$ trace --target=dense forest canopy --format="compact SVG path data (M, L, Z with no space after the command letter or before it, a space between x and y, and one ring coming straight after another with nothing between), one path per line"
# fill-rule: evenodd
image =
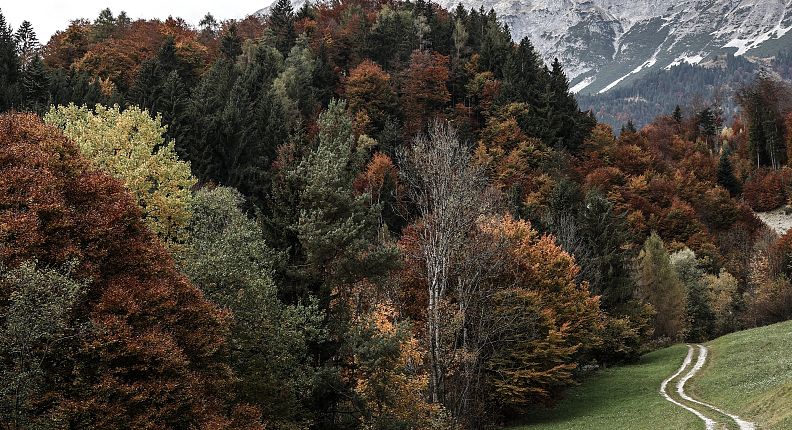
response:
M346 0L312 4L293 11L289 0L277 0L269 16L219 22L208 13L197 29L178 19L134 21L105 9L94 20L77 19L41 46L29 21L13 31L0 14L0 141L0 375L0 421L6 428L69 428L472 429L501 424L551 406L591 369L631 361L647 350L678 340L700 342L731 331L792 318L792 235L776 236L752 212L776 209L792 199L792 90L768 73L754 76L730 97L741 110L732 122L714 102L680 107L639 128L627 121L618 133L579 107L559 61L546 66L528 39L515 43L493 11L442 8L427 1Z

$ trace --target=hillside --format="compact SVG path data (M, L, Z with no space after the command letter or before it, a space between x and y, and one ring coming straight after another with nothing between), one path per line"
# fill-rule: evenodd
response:
M585 94L603 93L625 86L650 73L681 64L705 64L724 54L754 59L773 57L783 47L789 46L792 24L792 3L788 0L666 0L638 3L622 0L565 0L559 1L537 0L436 0L442 6L451 10L459 4L469 9L494 10L504 24L508 25L515 41L528 37L548 64L556 57L564 64L574 91ZM297 10L306 0L292 0ZM266 14L270 8L264 8L256 14Z
M792 332L792 321L770 326L733 333L707 343L709 354L706 366L687 383L687 392L693 396L746 419L754 421L759 429L776 430L792 429L792 410L788 407L792 402L792 344L788 341ZM657 429L660 421L665 428L684 429L704 429L702 421L692 414L664 400L658 391L661 382L677 369L685 356L686 348L680 344L644 355L637 363L604 370L571 391L555 410L539 414L532 422L514 428L519 430L624 429Z
M680 64L669 68L652 71L602 94L576 94L582 109L592 109L599 121L607 123L618 129L630 119L638 128L646 125L659 115L667 115L677 106L697 106L718 105L727 124L739 113L733 95L742 87L750 82L759 70L764 70L781 79L788 80L792 77L792 50L786 49L777 54L771 61L759 61L755 58L736 57L728 55L719 56L700 64Z

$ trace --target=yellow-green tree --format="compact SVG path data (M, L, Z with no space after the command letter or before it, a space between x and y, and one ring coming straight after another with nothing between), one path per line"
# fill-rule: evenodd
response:
M680 280L673 266L669 255L660 237L654 231L645 242L637 260L635 275L639 298L652 305L656 313L654 321L654 333L656 337L665 337L672 340L678 339L683 333L686 328L686 299L685 286Z
M167 128L161 124L160 116L152 118L147 111L132 107L121 111L118 106L106 107L98 104L94 110L70 104L51 108L44 118L46 123L62 128L65 135L76 142L84 156L92 161L93 165L122 181L134 196L142 210L143 216L149 228L165 243L171 247L180 241L183 230L190 218L191 187L197 182L191 173L189 163L179 159L174 149L174 141L165 141L163 136Z

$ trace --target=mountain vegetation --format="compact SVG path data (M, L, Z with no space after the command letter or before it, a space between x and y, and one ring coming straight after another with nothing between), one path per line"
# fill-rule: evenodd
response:
M559 60L546 67L528 38L516 43L493 11L444 8L426 1L308 3L296 12L288 0L278 0L266 16L219 22L208 13L196 29L180 19L134 20L104 9L95 20L76 20L40 47L29 22L14 33L0 16L0 344L0 373L9 386L0 388L0 423L8 428L478 429L532 416L557 404L577 382L595 369L632 362L646 351L678 341L702 341L730 332L792 318L792 235L776 236L752 212L779 208L791 199L792 91L768 73L754 75L732 96L740 114L732 121L714 104L687 104L640 127L629 121L619 133L578 104Z

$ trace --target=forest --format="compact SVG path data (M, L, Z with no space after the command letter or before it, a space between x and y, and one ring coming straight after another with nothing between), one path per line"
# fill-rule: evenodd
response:
M0 336L0 424L7 429L69 428L210 429L478 429L502 426L555 405L567 389L599 369L629 363L644 353L678 341L701 342L729 332L792 319L792 234L777 235L754 214L786 206L792 195L792 89L776 76L758 72L729 97L740 108L733 121L714 103L678 106L638 129L631 120L615 131L577 103L558 60L546 65L528 39L516 43L493 11L442 8L426 0L343 0L292 8L289 0L277 0L269 15L219 22L208 13L197 28L180 19L134 20L106 9L93 20L77 19L42 46L30 21L13 30L0 13Z
M600 121L617 128L629 121L640 127L650 123L656 117L673 111L676 105L680 105L685 111L685 115L693 115L707 108L718 110L725 121L730 122L740 115L741 109L733 94L744 86L750 84L758 73L768 73L776 80L790 80L792 76L792 49L787 48L771 59L749 59L727 55L718 56L701 65L684 63L650 73L633 81L602 94L584 94L585 91L576 95L581 108L585 110L592 110Z

